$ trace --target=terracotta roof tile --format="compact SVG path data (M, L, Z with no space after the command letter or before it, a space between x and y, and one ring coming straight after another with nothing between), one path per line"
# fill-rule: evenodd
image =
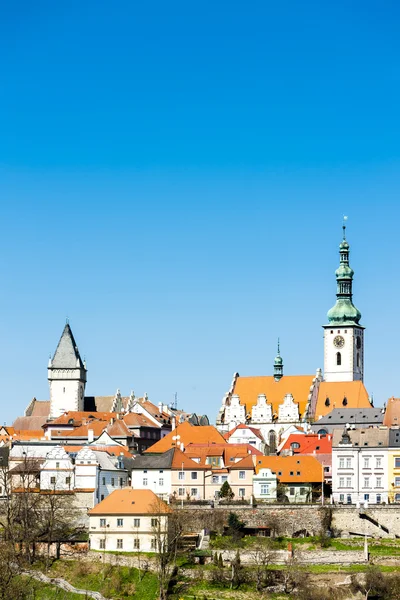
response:
M285 376L278 381L272 376L238 377L235 382L234 388L232 393L239 395L241 403L246 405L246 412L251 414L252 407L257 404L258 395L265 394L267 399L267 403L272 405L274 413L278 414L279 406L283 401L286 394L292 394L294 400L299 406L300 416L304 413L307 404L310 391L310 387L313 383L314 375Z
M301 454L313 454L314 452L317 454L331 454L332 450L332 434L328 434L324 436L321 436L317 434L291 434L280 449L280 453L286 450L291 450L291 444L295 443L299 444L299 448L294 449L296 455Z
M317 420L331 411L335 408L372 408L368 398L368 393L362 381L351 381L349 382L321 382L319 389L315 413L315 419ZM342 404L345 397L347 403ZM329 398L329 404L326 403Z
M384 416L383 421L383 425L390 427L393 426L400 425L400 398L391 397L387 402L386 410Z
M178 445L183 443L185 448L189 443L226 443L223 437L214 426L195 426L186 421L183 423L178 425L175 430L172 431L145 451L147 453L162 453L169 449L177 444L177 440L173 440L173 437L179 435Z
M172 512L168 505L157 497L155 493L150 490L140 490L128 488L115 490L102 501L89 511L89 515L104 515L115 514L128 515L163 514L167 514Z
M269 468L272 472L276 473L277 479L281 482L286 484L295 483L312 483L321 482L323 475L321 463L317 459L312 456L296 455L294 456L279 457L275 456L266 456L257 458L255 465L257 475L262 468Z

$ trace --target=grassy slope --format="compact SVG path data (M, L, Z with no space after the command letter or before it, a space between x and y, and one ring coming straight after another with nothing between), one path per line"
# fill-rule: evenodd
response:
M61 561L55 562L46 574L50 577L61 577L77 588L101 592L105 597L112 598L122 596L128 600L155 600L158 596L158 586L156 577L151 573L147 572L139 582L139 571L134 568L113 566L100 563L90 563L74 561ZM83 596L72 594L66 597L69 600L82 599ZM44 595L42 600L47 600L48 597ZM49 596L50 600L53 596Z

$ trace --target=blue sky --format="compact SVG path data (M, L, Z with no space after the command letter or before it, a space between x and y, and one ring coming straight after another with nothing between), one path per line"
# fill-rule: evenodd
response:
M147 392L153 401L171 401L177 391L180 406L214 417L235 371L243 375L270 374L279 335L286 374L312 373L322 365L322 326L335 299L334 271L337 266L342 214L347 214L352 266L355 270L354 301L362 313L366 332L366 386L380 405L391 395L400 395L397 375L399 359L398 294L400 156L398 3L392 2L256 2L246 5L236 2L115 2L21 3L3 7L0 31L0 245L1 254L0 319L1 400L3 421L11 422L33 398L48 398L46 362L55 348L67 315L88 368L88 394Z

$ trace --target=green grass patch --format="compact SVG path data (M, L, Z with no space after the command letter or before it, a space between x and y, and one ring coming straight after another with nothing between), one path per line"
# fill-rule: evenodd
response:
M61 577L77 588L100 592L103 595L108 598L116 598L123 597L127 600L156 600L158 597L158 584L156 576L149 571L140 573L137 568L82 561L61 561L54 562L47 574L50 577Z

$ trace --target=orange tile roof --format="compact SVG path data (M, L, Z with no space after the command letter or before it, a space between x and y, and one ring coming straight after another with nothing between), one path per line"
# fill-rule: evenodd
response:
M61 415L55 419L45 424L44 428L49 426L60 425L69 425L69 421L72 420L75 422L70 425L81 426L85 421L110 421L111 418L116 417L116 413L105 412L87 411L68 411Z
M102 501L89 511L89 515L107 515L116 514L126 515L163 514L167 514L172 512L168 505L157 497L155 493L150 490L141 490L128 488L120 489L114 491Z
M266 456L257 458L255 463L256 473L257 475L262 468L269 468L272 472L276 473L277 478L280 482L289 484L292 483L312 483L321 482L323 475L321 463L317 459L312 456L296 455L283 457L277 456Z
M317 434L290 434L283 445L280 449L280 453L286 450L291 450L291 443L297 443L301 446L293 451L297 454L311 454L314 452L317 454L331 454L332 450L332 434L328 434L324 436Z
M184 453L193 459L196 458L200 458L200 465L206 466L210 469L211 465L206 462L208 457L216 457L223 456L223 461L225 466L230 468L237 463L235 461L249 458L252 466L253 464L253 460L252 456L263 456L262 453L252 447L248 444L229 444L225 442L224 444L213 444L209 445L203 444L190 444L186 449Z
M239 395L241 403L246 405L246 412L251 414L252 407L257 404L258 395L265 394L267 399L267 404L272 404L273 413L279 414L279 406L283 401L285 394L292 394L294 400L299 406L300 415L304 414L310 392L310 387L313 383L314 375L285 376L278 381L272 376L237 377L232 393Z
M387 402L386 409L383 420L383 425L389 427L393 426L400 425L400 398L391 397Z
M56 431L52 431L51 434L52 439L58 437L81 437L87 439L88 435L88 430L92 430L95 437L100 436L102 432L106 429L107 423L103 421L94 421L89 424L82 425L72 430L67 430L61 429L60 432Z
M152 416L160 421L164 421L165 420L167 424L171 419L171 416L166 413L165 414L162 410L161 413L159 407L155 405L148 400L143 400L145 401L140 402L141 406L152 415Z
M34 439L42 439L44 438L44 434L43 430L15 430L15 432L12 437L13 441L17 440L21 440L28 441Z
M141 427L150 427L158 429L160 428L152 421L149 418L142 414L131 412L123 416L123 420L128 427L133 427L137 426Z
M145 451L145 453L162 453L175 446L179 446L182 442L185 448L190 443L226 443L223 437L214 426L195 426L186 421L178 425L175 430L172 431ZM173 436L180 436L179 440L173 440Z
M132 453L124 446L117 445L113 446L86 444L80 445L63 445L64 450L68 453L74 452L78 452L83 448L90 448L91 450L107 452L111 456L118 456L122 454L128 458L133 458Z
M106 429L108 434L112 437L130 437L133 435L132 434L123 420L115 420L112 424L108 424Z
M264 454L249 444L230 444L225 441L223 444L189 444L185 449L185 453L194 456L227 456L229 461L231 457L243 457L249 455L262 456Z
M194 461L188 456L179 449L175 448L175 449L171 465L171 469L182 469L182 463L184 469L200 469L204 468Z
M350 381L348 382L321 382L319 389L315 413L315 420L318 420L321 416L325 416L335 408L372 408L368 398L368 393L362 381ZM326 407L326 399L329 398L329 405ZM347 404L343 405L344 398L347 398Z

